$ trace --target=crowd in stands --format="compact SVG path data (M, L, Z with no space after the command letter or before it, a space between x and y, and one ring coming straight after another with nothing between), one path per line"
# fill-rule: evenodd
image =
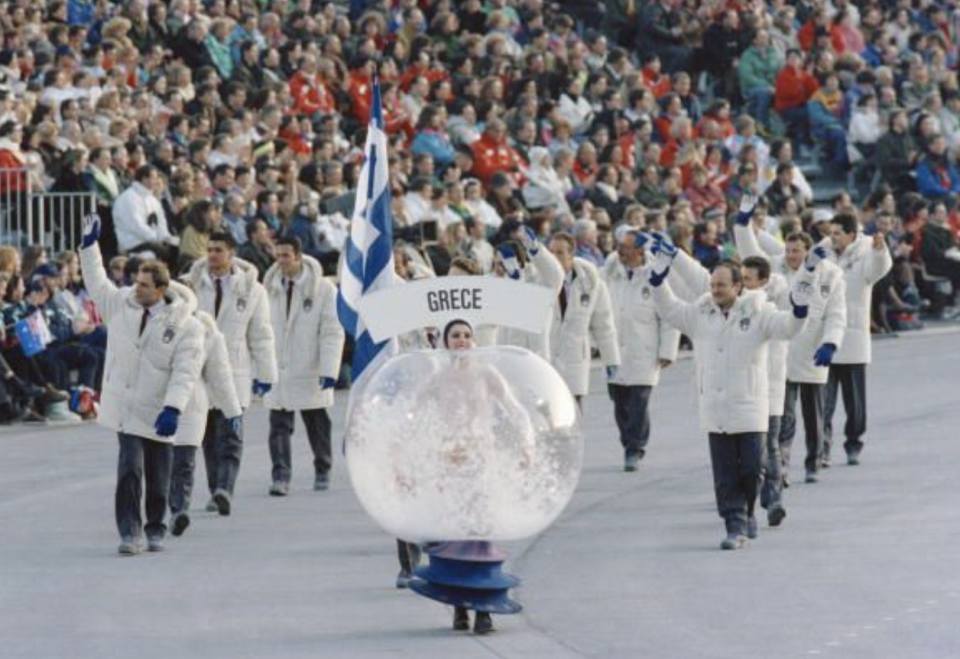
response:
M708 267L734 255L730 223L744 194L762 195L754 221L778 239L801 229L818 239L835 211L854 207L866 232L884 232L897 265L875 294L874 332L917 328L921 310L949 314L960 284L960 170L960 86L958 76L959 0L380 0L122 0L0 0L0 229L0 292L5 330L0 368L0 420L70 414L77 388L97 392L106 338L85 295L74 252L48 254L43 245L12 244L30 190L92 195L104 223L104 247L116 283L129 282L141 256L160 257L179 273L204 256L210 233L228 229L240 246L238 254L263 273L272 264L275 238L290 234L335 277L352 214L375 75L380 81L387 134L398 273L405 277L445 275L454 259L467 257L485 274L495 269L494 247L526 224L544 239L557 230L574 234L578 256L602 266L619 225L664 232ZM38 309L44 313L53 341L37 356L25 357L12 327Z

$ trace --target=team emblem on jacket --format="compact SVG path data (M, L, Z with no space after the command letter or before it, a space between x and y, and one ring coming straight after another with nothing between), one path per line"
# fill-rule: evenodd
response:
M313 302L312 298L309 298L309 297L304 299L303 306L305 312L310 312L313 306Z
M176 332L173 326L168 326L165 330L162 336L162 342L165 344L169 344L174 339Z
M740 326L741 331L746 332L749 330L751 323L751 319L748 317L741 319L739 326Z
M243 312L247 305L247 299L244 297L239 297L236 304L238 312Z
M582 307L588 307L590 304L590 297L589 293L583 293L580 298L580 302Z
M650 298L651 294L650 290L648 286L644 286L641 291L641 297L645 300Z

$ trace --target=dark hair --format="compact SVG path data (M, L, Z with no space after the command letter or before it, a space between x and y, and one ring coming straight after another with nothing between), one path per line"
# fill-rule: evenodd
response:
M728 259L721 262L716 266L714 271L724 268L728 270L731 274L731 277L734 284L742 284L742 272L740 264L734 261Z
M257 217L248 222L245 227L245 233L248 239L252 240L253 235L255 234L258 229L258 224L269 226L265 220L261 218Z
M790 233L786 238L786 242L802 242L807 250L812 249L814 242L811 236L808 233L801 231Z
M743 260L742 267L743 269L749 268L757 270L758 276L761 281L765 281L769 280L771 273L771 267L768 260L759 256L751 256Z
M295 236L284 236L276 240L275 247L288 246L292 248L295 255L301 255L302 251L302 244L299 238Z
M158 170L152 165L147 164L141 166L136 170L135 175L135 180L141 183L152 175L152 174Z
M220 230L212 233L209 237L208 242L221 242L227 245L228 249L235 250L236 248L236 241L233 236L229 231Z
M138 272L150 275L156 288L167 288L170 283L170 275L168 267L162 262L154 259L142 261L139 265Z
M455 326L459 325L468 327L473 334L473 328L471 324L465 320L461 319L454 319L447 323L443 331L443 341L444 347L448 347L448 340L449 334Z
M859 228L857 218L851 213L842 211L833 216L832 223L840 226L844 233L851 234L856 234Z

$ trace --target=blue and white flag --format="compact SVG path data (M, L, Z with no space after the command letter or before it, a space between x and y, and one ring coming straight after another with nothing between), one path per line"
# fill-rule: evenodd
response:
M44 351L48 344L52 342L53 338L42 312L38 310L30 315L15 323L14 329L25 357L32 357Z
M340 322L355 341L352 366L353 383L358 382L365 371L372 371L371 366L396 352L396 339L375 343L363 324L358 311L360 299L365 295L392 286L394 281L394 273L391 199L387 158L387 138L384 128L379 81L374 79L372 94L371 116L364 151L364 157L350 230L350 235L346 243L344 266L341 273L337 305Z

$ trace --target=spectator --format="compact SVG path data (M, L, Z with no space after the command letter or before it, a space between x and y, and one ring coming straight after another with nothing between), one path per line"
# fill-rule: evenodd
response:
M823 85L811 98L807 105L812 135L815 140L825 147L827 155L827 163L832 166L838 171L844 171L848 165L846 132L840 119L843 97L840 87L839 77L835 74L831 74L826 77Z
M527 167L518 152L507 144L507 136L505 124L497 118L488 123L480 139L473 144L474 164L472 174L478 178L484 184L489 184L492 177L495 173L502 172L511 176L516 183L522 184L524 179L523 170Z
M767 131L771 128L769 112L773 101L777 76L783 63L770 43L769 32L760 29L754 37L751 47L746 50L740 59L738 70L741 91L747 103L747 108L751 116L755 118L761 131Z
M113 211L118 247L122 253L152 252L158 259L169 260L175 252L177 240L170 232L162 205L156 195L162 185L158 170L150 165L144 165L137 169L135 180L132 186L122 193L116 202Z
M960 245L947 225L949 216L945 202L936 202L927 224L923 227L920 248L920 255L927 272L933 276L944 277L950 280L954 294L954 299L960 301Z
M274 252L274 242L272 232L267 222L260 218L255 218L245 225L246 239L238 251L238 256L256 267L258 271L261 283L266 272L275 261Z
M605 257L598 245L598 230L596 222L589 220L577 220L574 224L573 231L573 235L576 245L574 256L585 260L598 267L602 267L605 262Z
M916 165L920 154L908 129L908 117L905 111L896 111L890 115L887 133L878 141L876 159L884 182L896 191L907 191L913 189L915 185L912 175L912 171Z
M804 69L802 53L798 50L789 50L786 56L786 65L779 72L776 79L774 105L776 111L786 124L790 137L796 148L810 143L809 119L806 104L819 88L815 78Z
M916 170L916 178L918 190L926 199L937 199L960 194L960 173L950 159L947 152L947 140L942 136L937 136L931 141L926 155L918 164Z

